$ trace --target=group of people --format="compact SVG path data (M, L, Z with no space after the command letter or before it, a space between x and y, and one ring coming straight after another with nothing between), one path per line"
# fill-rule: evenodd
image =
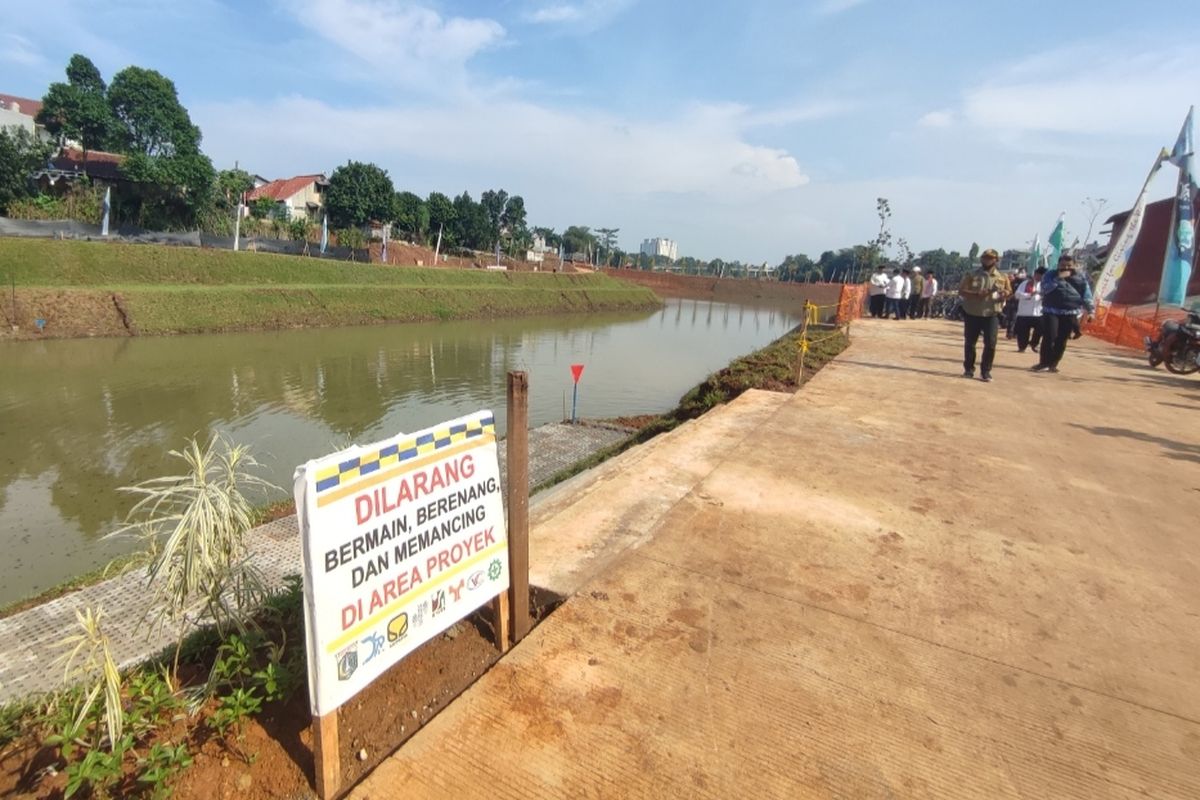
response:
M1000 319L1006 303L1015 296L1017 303L1016 315L1009 330L1016 338L1019 353L1030 347L1039 354L1039 361L1029 369L1036 372L1057 372L1069 339L1078 333L1080 319L1085 313L1090 316L1094 309L1090 285L1070 254L1061 255L1053 270L1039 267L1031 277L1024 277L1014 290L1007 276L998 271L999 255L993 248L982 252L980 268L964 277L959 289L964 314L964 378L974 378L978 340L982 337L984 342L982 356L979 360L980 379L991 382Z
M938 291L938 281L935 274L923 275L921 267L895 268L889 276L885 265L880 265L870 279L868 290L870 315L875 318L913 319L930 317L932 301Z

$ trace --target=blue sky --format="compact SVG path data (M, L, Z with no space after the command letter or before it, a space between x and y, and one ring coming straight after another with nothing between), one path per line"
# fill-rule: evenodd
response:
M1129 207L1159 147L1172 145L1189 104L1200 102L1200 18L1180 2L893 0L774 0L700 3L677 0L493 0L489 2L408 2L404 0L106 0L0 0L0 92L40 97L75 51L92 57L107 79L129 63L157 69L174 80L218 168L239 165L269 178L332 170L349 159L373 161L387 169L399 189L454 194L500 188L525 197L531 225L617 227L621 246L633 250L644 237L663 236L678 240L681 254L759 262L861 243L875 234L875 197L891 200L893 234L920 248L1021 247L1065 212L1069 239L1087 233L1085 198L1107 198L1106 211ZM1154 184L1154 197L1170 194L1173 169Z

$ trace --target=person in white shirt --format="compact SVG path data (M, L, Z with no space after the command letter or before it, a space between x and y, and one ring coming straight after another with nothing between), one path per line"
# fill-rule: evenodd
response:
M885 306L886 302L886 292L889 282L889 278L887 274L885 265L879 265L871 276L869 283L869 311L872 318L882 318L886 316Z
M902 296L899 303L900 318L908 318L909 305L911 301L912 287L911 273L908 268L904 268L902 272L903 287L902 288Z
M885 292L886 304L885 313L885 317L894 315L894 319L901 319L901 305L904 292L905 280L901 275L899 269L894 269Z
M1041 282L1046 271L1045 267L1038 267L1033 276L1021 282L1014 293L1018 303L1015 321L1015 333L1019 352L1025 352L1027 345L1036 353L1039 347L1041 336L1042 299Z
M931 313L932 299L936 295L938 288L938 283L935 274L930 273L925 279L917 316L920 318L929 318Z

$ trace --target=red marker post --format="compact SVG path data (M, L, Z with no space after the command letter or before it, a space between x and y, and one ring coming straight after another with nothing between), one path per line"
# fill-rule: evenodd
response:
M572 407L572 415L571 420L573 425L576 421L577 398L578 392L578 385L584 369L584 364L572 364L570 367L574 383Z

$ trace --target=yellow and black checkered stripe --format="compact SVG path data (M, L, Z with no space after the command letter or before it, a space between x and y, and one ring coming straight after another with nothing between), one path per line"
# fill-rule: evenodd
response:
M316 490L318 494L338 487L387 467L395 465L477 437L495 434L494 415L471 420L387 446L376 452L363 455L319 470L316 475Z

